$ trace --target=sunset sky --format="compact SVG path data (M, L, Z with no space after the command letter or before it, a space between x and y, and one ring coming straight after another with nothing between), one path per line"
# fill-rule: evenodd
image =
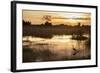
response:
M58 11L53 12L55 11L36 11L32 10L34 11L30 10L23 10L22 15L23 18L22 19L26 21L30 21L33 25L39 25L45 23L46 19L45 21L44 16L50 16L51 20L52 21L48 21L52 23L52 25L57 25L61 24L68 25L73 25L71 26L77 25L78 21L79 22L83 25L91 25L91 14L89 13L76 12L72 12L66 11L67 12L63 11L64 12Z

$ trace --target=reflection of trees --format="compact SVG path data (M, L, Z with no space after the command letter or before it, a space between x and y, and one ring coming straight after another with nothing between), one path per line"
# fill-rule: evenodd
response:
M91 37L89 37L87 41L85 43L86 47L91 48Z

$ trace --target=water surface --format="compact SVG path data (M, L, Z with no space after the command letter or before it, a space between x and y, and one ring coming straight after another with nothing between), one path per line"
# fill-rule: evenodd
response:
M79 60L90 59L90 45L87 46L86 44L88 40L89 39L83 40L74 40L70 39L72 38L72 35L55 35L51 38L45 38L30 36L24 36L23 39L23 62L34 62L41 61L39 62L44 61L54 61L69 60ZM89 38L89 36L87 35L83 35L85 36Z

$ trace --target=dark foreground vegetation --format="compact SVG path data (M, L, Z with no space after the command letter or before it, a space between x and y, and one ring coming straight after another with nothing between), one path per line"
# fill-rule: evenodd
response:
M48 38L52 38L53 35L74 35L72 34L77 35L90 34L90 26L80 26L82 27L74 26L60 25L47 26L43 25L24 25L23 28L23 36L32 36L41 37Z

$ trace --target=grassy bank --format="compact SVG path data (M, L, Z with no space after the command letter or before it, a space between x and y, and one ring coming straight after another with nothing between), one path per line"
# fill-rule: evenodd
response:
M79 34L81 32L83 34L90 34L90 26L77 27L73 27L69 26L71 27L65 26L48 26L34 25L24 25L23 28L23 36L34 36L39 37L43 37L47 38L45 37L50 38L54 35L64 35L67 34L65 35Z

